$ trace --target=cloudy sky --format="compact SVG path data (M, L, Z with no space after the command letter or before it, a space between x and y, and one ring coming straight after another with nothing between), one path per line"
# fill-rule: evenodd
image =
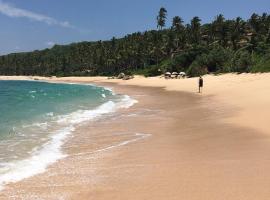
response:
M101 40L113 38L113 36L120 37L128 33L156 28L155 19L158 9L163 5L168 11L168 26L173 16L180 15L187 23L194 16L199 16L205 22L210 22L218 13L223 13L226 18L234 18L238 16L246 19L254 12L261 14L261 13L270 11L270 0L168 0L0 0L0 22L1 26L0 33L0 54L48 48L56 44L67 44L72 42Z

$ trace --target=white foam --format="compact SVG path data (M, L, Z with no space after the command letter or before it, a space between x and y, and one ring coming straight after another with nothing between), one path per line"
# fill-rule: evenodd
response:
M124 95L124 96L121 102L118 106L121 108L128 108L132 106L137 103L138 103L138 101L134 99L133 99L129 96L128 95Z
M69 134L71 134L74 129L73 127L67 127L56 132L56 134L51 136L51 140L47 143L43 145L41 149L33 152L31 157L26 159L9 163L6 164L6 172L0 176L0 189L3 189L4 184L13 183L19 181L32 176L38 174L45 172L47 166L66 156L66 155L61 152L61 146L63 145L64 141Z
M93 119L104 114L111 113L109 112L114 112L116 109L116 104L112 101L108 101L100 106L96 109L92 110L79 110L70 114L57 117L60 118L56 121L60 124L64 124L63 125L67 124L71 124L75 125L81 123L85 121L88 121Z
M117 148L123 146L127 145L131 143L138 142L136 141L142 140L146 138L151 136L151 134L139 133L135 133L136 138L128 140L123 141L118 143L114 145L113 145L100 149L90 152L86 152L75 154L72 155L82 156L80 155L92 154L106 151Z
M39 127L43 129L44 130L46 130L48 126L48 123L46 122L42 122L44 123L34 123L29 125L25 125L21 126L24 128L33 127Z
M92 120L105 114L117 111L119 109L123 108L127 108L138 102L132 99L128 96L124 96L121 100L117 102L109 101L103 104L95 109L91 110L81 110L74 112L70 114L61 116L57 121L57 122L65 127L65 128L59 130L52 134L49 142L46 143L40 148L33 149L30 157L26 159L12 162L5 164L5 168L0 168L6 172L1 171L0 180L0 191L7 184L17 182L29 177L45 172L47 167L53 163L67 156L62 152L61 148L67 138L74 130L76 125L86 121ZM113 147L109 147L103 150L108 150L115 147L124 145L137 140L141 137L135 139L121 143Z
M51 117L54 116L54 113L52 112L50 112L45 115Z
M98 117L105 114L114 112L118 109L128 108L132 106L139 101L136 100L131 98L127 95L126 95L118 102L109 101L103 104L97 108L93 110L79 110L70 114L61 116L59 116L57 122L60 124L74 124L74 125L97 118Z

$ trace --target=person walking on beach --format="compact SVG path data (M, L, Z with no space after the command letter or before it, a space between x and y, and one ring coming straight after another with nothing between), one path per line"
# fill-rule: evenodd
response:
M199 93L203 92L202 91L203 85L203 79L200 75L199 80Z

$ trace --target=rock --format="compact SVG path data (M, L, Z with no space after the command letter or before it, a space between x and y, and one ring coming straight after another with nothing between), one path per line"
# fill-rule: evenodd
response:
M124 73L120 73L117 77L118 79L122 79L126 76L125 75Z
M134 78L134 76L131 76L127 75L122 79L125 80L129 80Z

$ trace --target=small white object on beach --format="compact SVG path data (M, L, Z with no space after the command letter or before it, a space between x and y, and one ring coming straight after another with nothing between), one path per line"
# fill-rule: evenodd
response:
M186 73L184 72L180 72L178 76L178 78L185 78L186 77Z
M166 72L165 75L165 77L166 79L171 78L171 73L170 72Z
M178 77L178 73L177 72L173 72L171 75L171 78L177 78Z

